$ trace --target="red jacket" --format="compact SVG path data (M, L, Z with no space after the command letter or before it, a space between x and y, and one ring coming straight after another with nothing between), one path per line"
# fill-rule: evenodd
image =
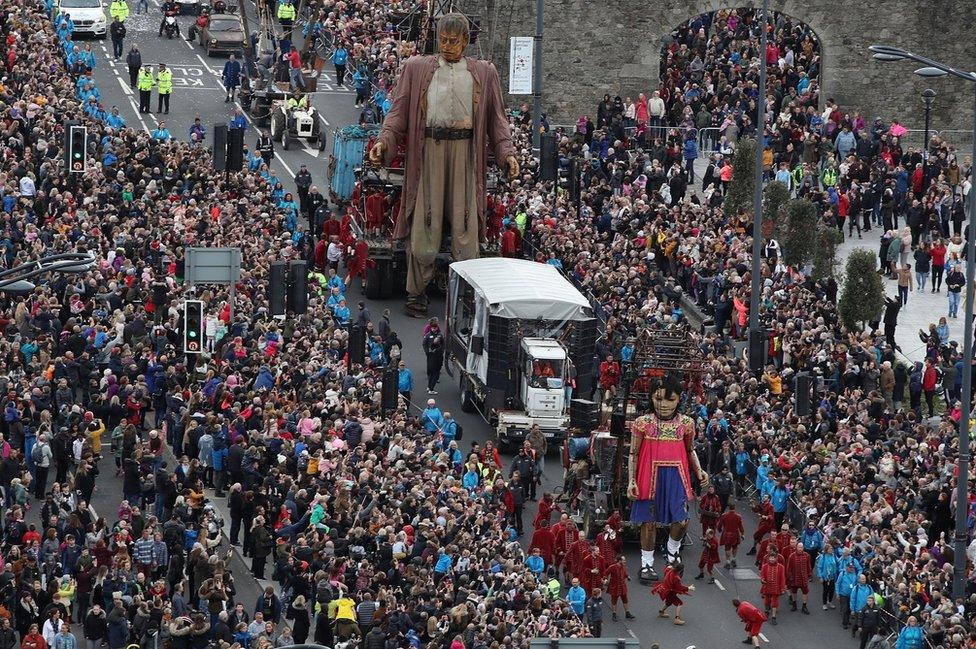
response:
M503 257L514 257L517 252L517 239L514 229L510 228L505 230L502 234L501 239L501 252Z
M761 567L760 575L762 583L761 590L761 594L766 595L782 595L786 589L786 578L784 566L778 562L776 563L766 563Z
M922 385L923 391L929 392L936 390L937 380L937 374L934 366L928 365L923 372Z
M627 582L629 578L627 574L625 565L619 562L615 562L607 568L606 573L609 581L608 592L611 597L620 597L628 593Z
M742 621L750 625L764 622L768 619L764 612L749 602L745 601L740 603L737 609L737 613Z
M529 548L529 554L534 549L538 548L543 559L547 566L552 564L555 545L555 538L549 527L540 527L533 533Z
M669 595L676 594L685 594L689 592L688 586L681 582L681 578L675 570L670 566L665 569L664 578L652 588L652 593L659 594L662 600L666 600Z
M810 556L805 552L798 552L794 551L787 563L786 577L789 588L793 589L800 588L810 580L811 574Z
M737 546L742 540L744 536L744 528L742 519L736 510L728 510L718 519L717 528L721 535L719 540L723 546Z

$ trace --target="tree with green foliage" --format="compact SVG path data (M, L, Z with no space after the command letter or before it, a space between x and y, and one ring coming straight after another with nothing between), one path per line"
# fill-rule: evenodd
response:
M780 181L771 181L764 186L763 193L763 213L762 230L764 238L775 237L779 239L782 235L782 209L790 198L789 188Z
M780 242L785 262L789 265L798 268L812 261L817 244L816 232L818 219L816 208L812 202L807 199L792 199L785 204L784 211L783 236Z
M838 307L841 320L846 327L853 330L860 330L863 324L876 318L884 306L884 287L876 269L876 254L868 250L859 248L851 252L847 259L843 287Z
M813 256L813 277L818 280L834 277L837 265L837 249L844 239L842 232L836 228L821 224L818 228L816 239L816 245Z
M733 174L724 203L725 212L730 215L735 215L752 211L754 197L755 183L756 139L743 139L737 144L732 161Z

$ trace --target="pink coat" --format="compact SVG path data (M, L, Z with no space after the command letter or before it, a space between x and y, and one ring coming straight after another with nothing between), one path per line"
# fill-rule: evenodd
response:
M379 140L384 144L387 164L393 159L400 144L406 144L406 167L399 214L394 233L395 238L406 238L409 233L419 185L427 114L427 92L438 63L438 56L413 56L405 62L401 75L393 90L392 106L383 124ZM505 111L500 82L497 71L491 63L465 57L465 63L474 80L473 114L473 137L474 167L477 195L480 239L485 240L486 174L488 147L492 147L496 160L500 165L510 155L514 155L509 124Z

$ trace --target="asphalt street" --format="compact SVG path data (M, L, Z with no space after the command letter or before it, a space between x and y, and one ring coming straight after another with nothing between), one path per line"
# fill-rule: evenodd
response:
M117 105L128 125L150 131L162 120L175 138L189 140L187 131L196 116L208 127L207 145L212 144L213 125L230 120L233 104L226 103L220 76L226 56L207 57L203 48L184 39L168 39L157 36L161 16L158 0L150 0L150 14L129 14L125 51L134 43L139 44L145 64L165 63L173 70L174 88L169 115L138 115L138 95L130 88L124 58L113 62L110 40L95 45L101 54L95 72L106 108ZM658 642L662 649L686 649L742 646L743 629L731 606L734 596L760 604L758 577L749 557L741 556L735 576L718 567L716 585L693 581L701 546L685 547L686 579L699 588L687 598L683 616L687 624L682 628L656 616L661 601L635 579L640 563L638 546L627 546L628 568L633 578L630 587L631 609L637 620L612 622L607 601L603 636L640 638L642 648ZM276 159L272 165L288 188L293 188L293 175L304 163L325 195L326 168L333 141L332 129L357 122L359 111L353 107L354 92L336 87L327 65L311 101L329 123L329 139L325 152L298 146L287 151L276 145ZM763 630L764 646L804 649L857 646L840 626L840 612L820 610L820 584L811 584L811 616L781 611L779 626L766 625ZM415 376L414 394L419 405L427 398L424 389L426 363L420 346L424 321L402 316L400 300L367 302L375 322L387 307L392 311L393 327L405 344L404 357ZM491 438L489 427L480 417L460 411L458 384L444 374L438 387L437 404L453 413L466 431L462 447ZM93 506L113 521L121 486L106 458ZM251 607L260 589L237 554L230 565L237 578L238 599ZM562 484L562 471L556 449L550 451L542 490L548 491ZM756 519L742 502L748 539L756 527ZM532 502L525 514L527 544L532 522L536 511ZM183 15L178 19L183 36L195 18ZM431 305L431 315L443 315L443 301L435 299ZM252 147L259 131L251 125L246 142ZM352 302L359 299L359 286L349 288ZM690 531L695 539L701 538L697 520ZM220 505L229 526L229 517L222 501ZM660 557L656 568L663 571Z
M207 129L206 146L212 146L214 125L228 122L232 116L235 103L225 103L226 92L221 82L221 73L228 56L215 54L209 57L198 41L188 42L185 37L196 16L178 16L181 38L159 37L158 31L162 16L158 0L149 0L150 10L148 14L136 14L134 3L130 3L131 13L126 23L125 54L134 43L139 46L144 64L152 65L155 73L157 63L165 63L173 73L173 93L171 97L169 114L156 114L157 96L154 89L152 99L153 114L140 115L138 111L138 91L129 87L129 77L124 55L118 60L113 59L111 40L95 41L97 62L95 76L106 110L117 105L128 126L151 131L162 121L175 139L189 141L188 130L197 116ZM287 152L276 142L272 168L288 189L294 189L293 178L303 163L324 195L329 193L325 190L326 170L333 143L333 131L338 127L357 122L360 110L354 108L355 92L347 85L343 88L337 87L331 64L325 64L320 76L316 92L310 94L310 102L326 119L328 139L325 151L294 141ZM248 129L245 142L252 149L260 132L253 124ZM253 30L257 24L252 5L248 4L250 25Z

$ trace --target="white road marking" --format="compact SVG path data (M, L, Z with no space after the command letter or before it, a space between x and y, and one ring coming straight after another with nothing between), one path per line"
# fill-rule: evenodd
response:
M634 639L637 640L639 640L638 636L635 634L633 630L628 628L627 630L629 635Z
M201 54L197 53L196 55L205 69L206 69L212 74L217 75L216 71L208 64Z
M719 579L715 578L715 585L722 591L726 591L726 589Z
M121 76L116 76L117 80L123 91L127 96L131 96L133 93L132 89L128 85Z
M319 153L318 149L314 147L310 147L307 142L303 141L303 151L313 157L317 158Z
M150 130L143 119L137 105L132 97L129 97L128 99L131 106L143 128L147 133L150 133Z
M187 39L182 37L179 39L192 51L195 49L193 43Z
M696 649L696 646L694 645L690 645L685 649Z
M769 643L770 642L768 638L762 633L759 633L758 636L761 640L767 643Z

